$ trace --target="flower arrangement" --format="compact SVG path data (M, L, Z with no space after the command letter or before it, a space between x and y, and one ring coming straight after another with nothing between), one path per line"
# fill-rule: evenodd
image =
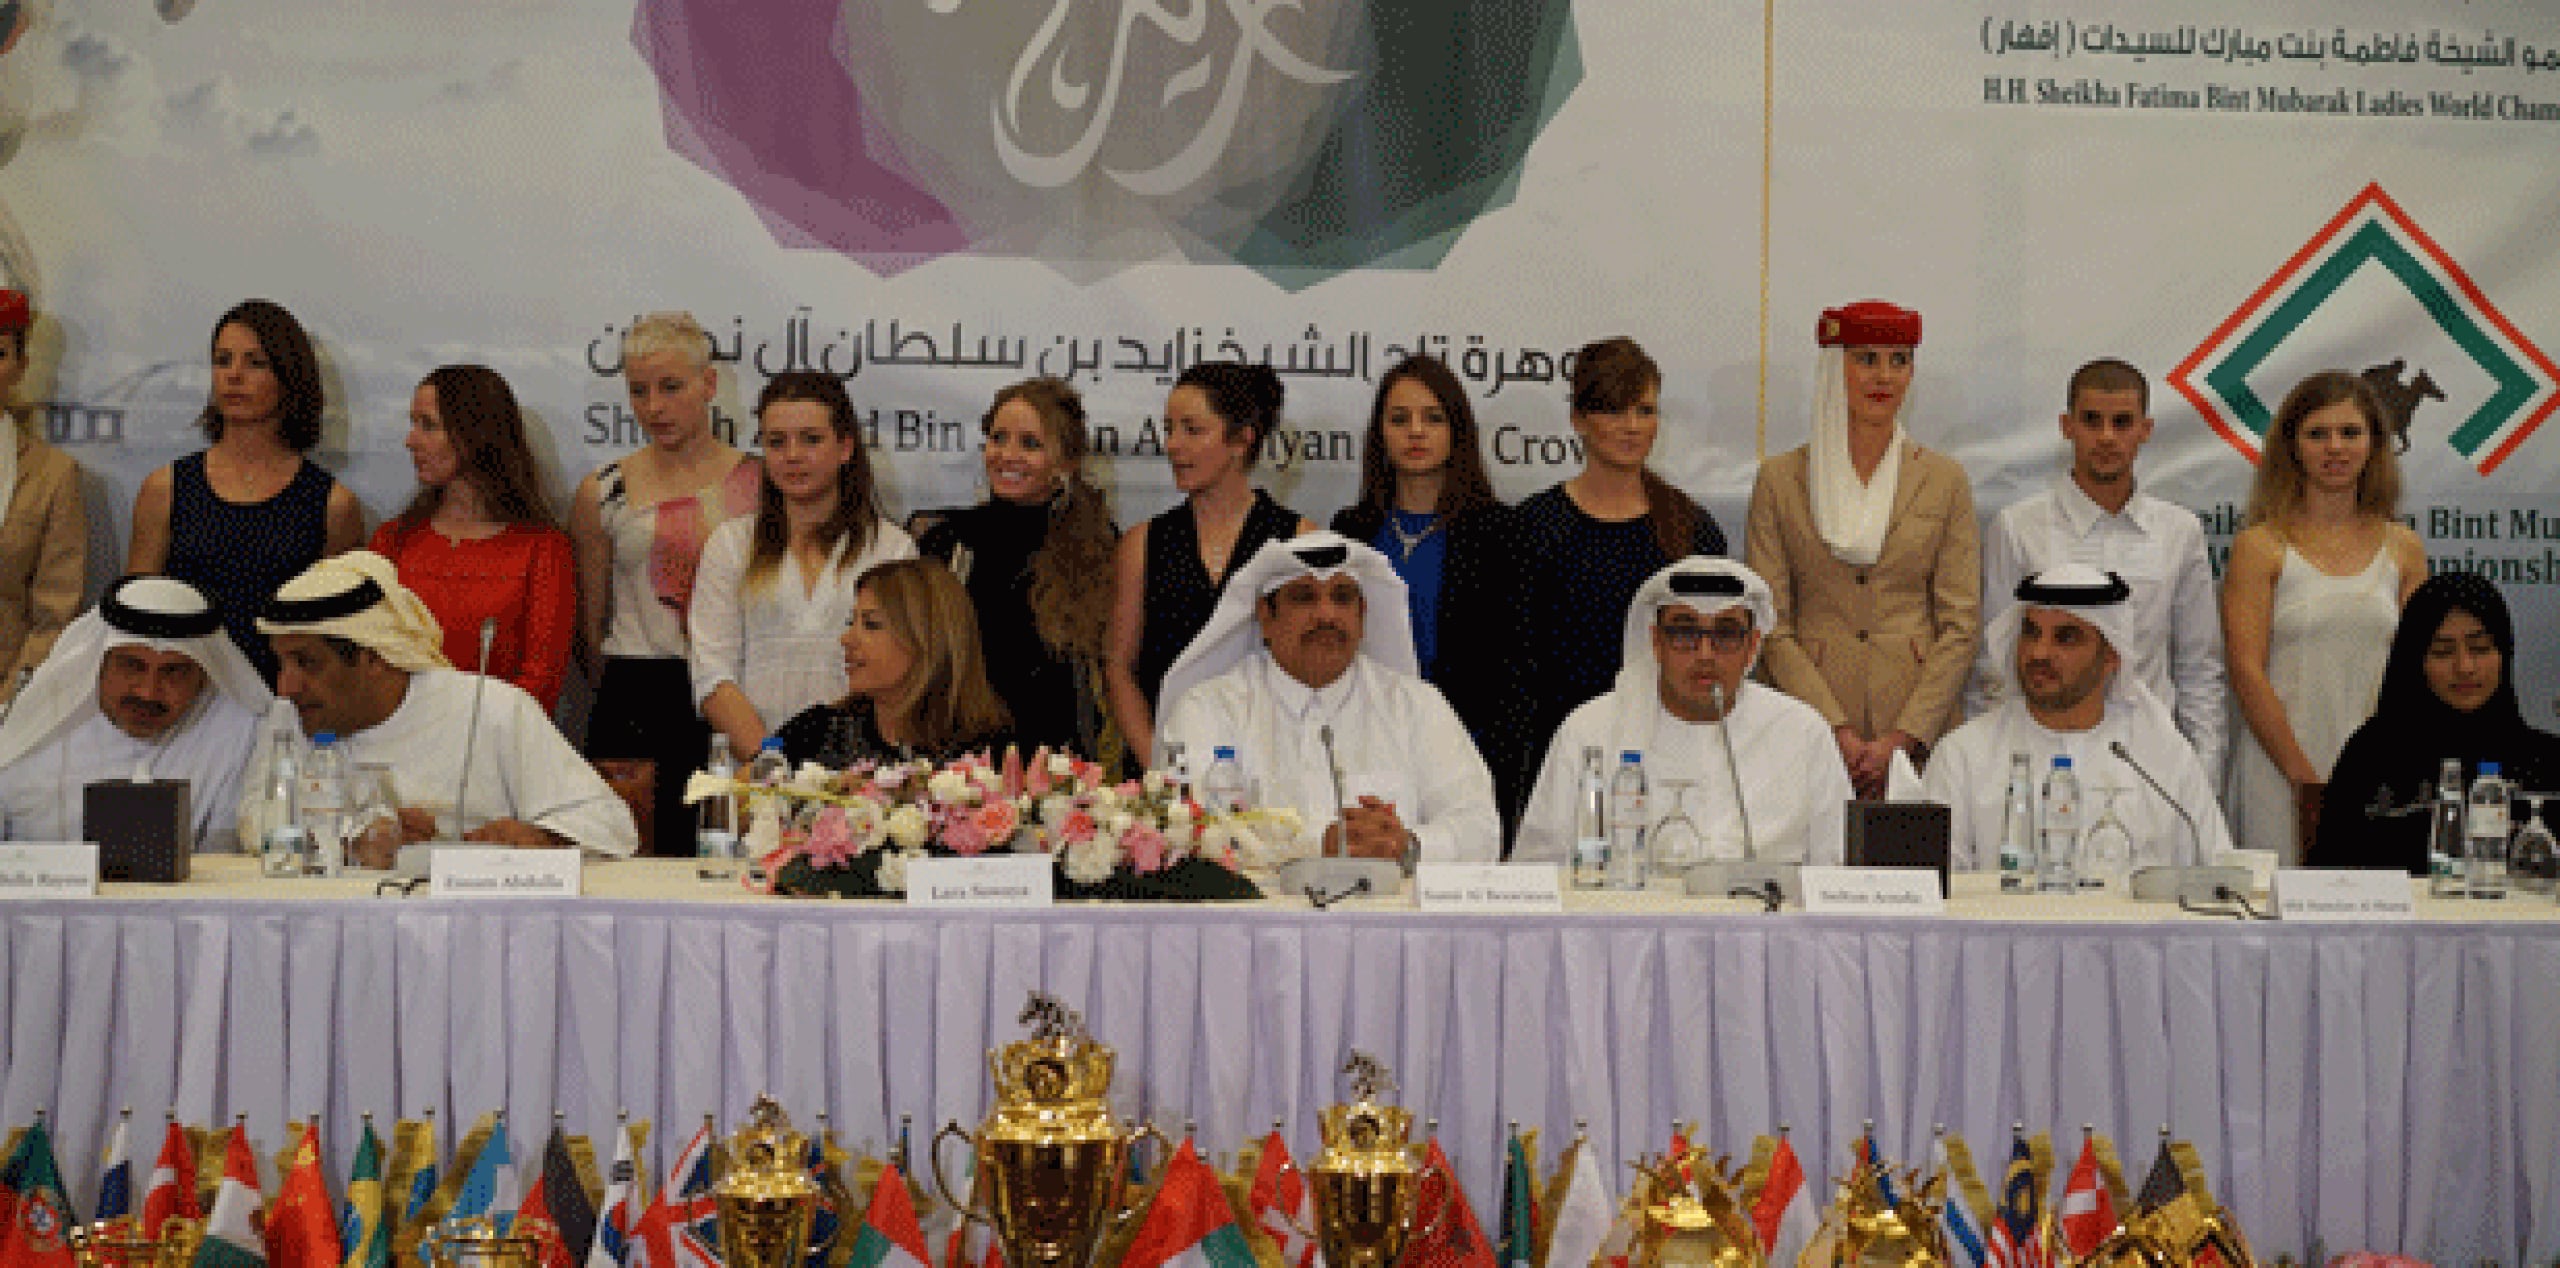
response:
M940 765L927 761L860 763L839 772L808 762L785 784L763 785L696 772L686 784L687 804L714 796L738 796L748 825L745 852L761 862L761 880L749 873L748 885L785 896L880 897L904 892L907 867L916 859L1004 851L1047 854L1056 862L1059 897L1129 900L1232 900L1261 896L1243 870L1273 867L1300 854L1301 825L1294 811L1253 809L1212 814L1195 801L1186 786L1153 771L1140 779L1110 782L1096 764L1043 748L1027 760L1010 748L999 762L977 753Z

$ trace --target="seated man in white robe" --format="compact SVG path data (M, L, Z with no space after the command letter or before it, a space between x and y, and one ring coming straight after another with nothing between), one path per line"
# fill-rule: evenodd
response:
M1696 828L1701 853L1684 858L1655 857L1656 866L1735 860L1836 865L1842 858L1846 803L1855 795L1832 729L1811 706L1748 677L1776 615L1770 588L1758 574L1737 561L1693 555L1663 568L1638 591L1626 616L1622 667L1611 691L1576 708L1552 739L1521 824L1513 862L1568 862L1576 836L1575 812L1586 747L1602 752L1605 772L1614 772L1623 752L1641 752L1649 784L1650 838L1674 811L1672 784L1688 786L1680 805Z
M279 588L258 622L280 658L277 727L297 724L304 737L333 732L349 766L374 762L390 766L402 812L402 836L413 843L435 836L434 809L456 807L465 840L530 848L574 845L593 855L629 856L637 850L637 828L628 807L561 735L539 703L514 684L453 669L442 654L440 628L421 600L399 584L392 563L368 550L321 561ZM376 868L391 866L394 846L386 839L371 858L350 854L349 863ZM263 787L268 755L262 750L251 764L246 786Z
M97 608L74 619L20 693L0 729L0 804L11 840L84 840L83 787L90 781L115 778L187 780L196 851L228 851L237 847L234 819L242 770L273 697L260 675L227 636L212 605L191 584L163 577L127 577L110 588Z
M1161 697L1169 703L1159 740L1182 744L1194 780L1207 770L1216 747L1232 747L1264 806L1294 808L1308 825L1322 825L1325 852L1404 861L1493 861L1500 852L1500 827L1491 775L1451 705L1417 672L1404 585L1383 554L1335 533L1317 532L1267 544L1228 582L1216 613L1166 675Z
M2000 704L1943 738L1927 764L1925 795L1952 810L1951 861L1956 870L1981 870L1998 866L2012 754L2026 754L2035 788L2041 790L2056 755L2070 755L2080 788L2082 838L2111 809L2130 837L2129 867L2208 864L2233 847L2205 770L2166 706L2137 676L2126 671L2118 646L2130 614L2130 588L2119 576L2082 564L2065 564L2027 578L2015 588L2015 601L1985 632L1990 655L2010 678Z

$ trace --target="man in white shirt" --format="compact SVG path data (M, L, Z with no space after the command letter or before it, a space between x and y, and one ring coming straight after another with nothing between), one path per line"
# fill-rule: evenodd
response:
M2128 670L2168 707L2204 769L2218 779L2227 749L2226 688L2217 588L2200 524L2193 512L2136 489L2135 457L2152 433L2147 381L2135 366L2112 359L2090 362L2072 376L2059 429L2072 448L2072 467L2049 488L2002 509L1983 539L1985 604L2004 600L2024 577L2074 562L2117 574L2132 588L2123 639L2116 647ZM2011 667L1993 660L1986 640L1968 691L1968 714L1985 715L2000 703Z
M298 726L304 736L334 733L349 765L381 762L392 769L407 841L424 841L436 833L431 807L456 805L466 840L530 848L574 845L592 854L627 857L637 850L637 828L628 808L560 734L538 702L512 683L451 669L440 650L441 630L420 599L400 585L391 562L368 550L324 559L281 587L258 622L281 660L274 727ZM384 841L375 856L349 856L358 867L388 867L394 846ZM250 787L262 786L268 754L261 751L250 766Z
M1626 616L1621 670L1611 691L1576 708L1553 738L1521 823L1512 861L1561 863L1569 859L1576 834L1575 812L1586 747L1601 752L1605 774L1628 751L1641 752L1648 777L1653 834L1673 812L1672 784L1690 786L1680 804L1696 827L1702 856L1656 860L1662 865L1749 858L1773 862L1839 864L1843 855L1845 806L1855 795L1832 728L1812 706L1749 678L1776 614L1771 590L1757 573L1737 561L1693 555L1661 570L1638 591Z
M1294 808L1307 824L1322 824L1326 852L1412 862L1492 861L1499 856L1501 831L1490 772L1454 711L1417 670L1404 583L1377 550L1329 531L1265 544L1228 583L1217 612L1167 673L1161 697L1170 703L1158 739L1181 744L1194 775L1206 769L1216 747L1231 746L1266 806Z
M2070 756L2081 791L2082 842L2111 813L2130 839L2126 867L2210 864L2233 847L2204 769L2166 709L2139 679L2126 671L2117 645L2127 626L2131 588L2123 579L2079 564L2066 564L2023 581L2014 590L2016 601L1993 622L1985 639L2008 672L2003 704L1947 735L1932 755L1924 779L1925 795L1952 808L1951 864L1960 871L1997 866L2012 755L2024 754L2039 790L2057 755ZM2084 847L2080 870L2088 875L2093 863Z
M125 577L108 590L97 608L74 619L18 696L0 727L0 798L11 839L60 841L84 839L84 784L107 778L188 780L196 850L226 851L236 847L234 820L243 763L254 747L259 721L273 700L262 678L227 636L212 605L191 584L163 577Z

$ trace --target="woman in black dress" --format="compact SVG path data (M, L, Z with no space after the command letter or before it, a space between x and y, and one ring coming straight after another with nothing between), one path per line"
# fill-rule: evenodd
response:
M989 683L971 597L947 567L933 559L900 559L876 565L863 575L842 641L849 692L841 702L813 706L792 717L777 733L793 766L812 760L837 770L859 762L922 758L941 764L974 752L997 756L1014 741L1006 707Z
M1137 765L1151 765L1158 690L1167 671L1212 615L1231 570L1268 542L1314 529L1313 523L1280 506L1249 482L1249 473L1280 416L1284 391L1278 376L1266 366L1219 361L1192 366L1181 375L1167 400L1164 432L1166 453L1182 503L1124 535L1116 552L1114 598L1109 629L1107 671L1113 717Z
M1364 440L1360 500L1332 517L1332 530L1379 548L1406 583L1418 664L1459 715L1495 777L1499 802L1507 806L1525 800L1527 789L1508 787L1524 767L1507 707L1519 687L1511 671L1518 635L1516 595L1518 552L1513 511L1496 499L1482 454L1474 412L1460 380L1438 358L1414 354L1381 377Z
M949 513L920 531L921 553L945 562L966 587L975 608L989 680L1015 719L1015 733L1022 744L1067 749L1111 767L1124 746L1106 711L1102 665L1111 603L1112 555L1118 535L1105 495L1084 470L1091 443L1081 397L1063 380L1044 376L999 390L982 422L988 497L977 505Z

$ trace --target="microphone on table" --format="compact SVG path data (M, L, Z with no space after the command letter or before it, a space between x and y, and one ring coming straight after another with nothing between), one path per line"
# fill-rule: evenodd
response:
M2211 864L2204 860L2200 829L2193 815L2135 758L2120 739L2109 742L2107 750L2133 770L2145 785L2180 818L2191 838L2193 863L2189 866L2168 865L2138 868L2129 881L2132 897L2145 901L2164 901L2174 898L2183 909L2202 914L2237 915L2245 919L2262 918L2248 899L2250 881L2247 867ZM2201 907L2200 903L2236 903L2238 912Z
M478 723L487 681L487 670L497 629L496 616L490 616L483 619L480 628L478 659L472 702L466 729L465 745L454 805L455 827L457 835L466 829L465 806L478 730Z
M1348 856L1347 831L1343 828L1344 779L1334 743L1333 730L1329 724L1318 727L1318 738L1323 748L1335 803L1334 830L1337 839L1333 852L1293 860L1279 868L1278 882L1285 891L1304 894L1319 911L1355 894L1392 894L1404 878L1400 862Z
M1710 684L1710 698L1718 716L1717 729L1727 761L1736 812L1740 820L1743 837L1743 859L1747 862L1757 861L1756 842L1745 802L1730 731L1731 712L1723 683L1719 681Z
M1743 856L1738 860L1705 859L1688 866L1682 879L1684 890L1691 895L1748 898L1761 902L1765 911L1777 912L1785 900L1800 891L1800 863L1764 862L1757 857L1756 836L1745 807L1737 757L1730 732L1731 699L1721 682L1710 683L1710 697L1718 714L1717 729L1727 761L1729 780L1743 834Z
M1347 852L1347 829L1343 825L1343 812L1346 801L1342 773L1333 742L1333 731L1329 724L1320 725L1318 737L1327 757L1327 768L1334 796L1336 841L1333 853L1337 856Z
M2200 832L2195 820L2179 801L2168 793L2163 785L2139 762L2132 756L2127 746L2120 739L2109 742L2109 751L2133 770L2153 792L2177 814L2189 832L2195 860L2200 863L2204 860Z

